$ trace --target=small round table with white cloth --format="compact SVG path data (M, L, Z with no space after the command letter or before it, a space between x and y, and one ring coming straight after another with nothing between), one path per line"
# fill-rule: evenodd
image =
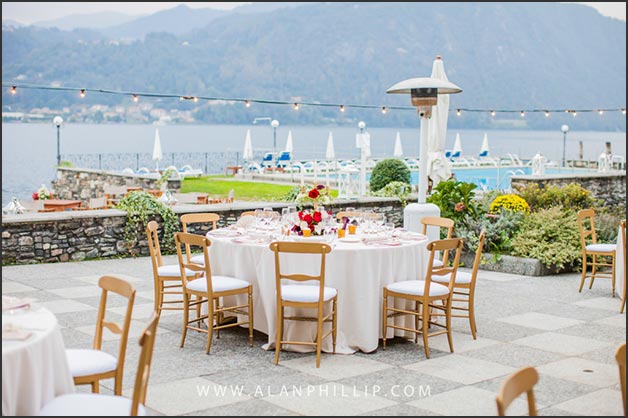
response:
M377 349L382 333L382 299L384 286L397 281L423 279L428 259L427 238L422 239L404 240L396 243L374 242L366 244L362 242L333 242L333 249L326 259L325 286L338 289L338 328L336 352L348 354L356 351L371 352ZM276 324L276 291L274 254L269 247L269 241L256 240L230 236L217 230L206 234L212 243L210 250L211 275L229 276L244 280L253 284L254 310L254 328L268 335L267 349L274 347ZM281 254L281 265L283 274L299 273L313 275L319 275L321 255ZM284 321L284 339L295 341L314 341L316 334L316 323ZM326 338L323 342L322 351L332 352L332 338ZM313 351L313 347L293 345L286 348L296 351ZM311 310L307 315L316 316L315 311ZM389 329L389 338L393 337L393 329ZM405 326L412 326L407 321Z
M22 312L17 309L14 314L6 313L3 306L2 322L3 326L2 353L2 415L36 415L47 402L60 395L74 392L75 388L66 357L64 343L55 317L48 309L40 308L35 310L27 309Z

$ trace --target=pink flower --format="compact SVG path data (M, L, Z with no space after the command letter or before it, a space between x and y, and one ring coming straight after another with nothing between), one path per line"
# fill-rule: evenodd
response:
M459 202L455 205L454 210L457 212L463 212L466 208L466 207L463 202Z

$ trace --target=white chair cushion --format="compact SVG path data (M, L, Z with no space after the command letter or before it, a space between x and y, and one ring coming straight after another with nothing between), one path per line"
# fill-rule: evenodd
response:
M390 291L416 296L424 296L425 281L413 280L409 281L403 281L393 283L385 287ZM431 282L429 290L429 296L431 297L447 295L449 291L448 287L437 283Z
M586 250L589 251L602 252L606 252L610 253L614 251L616 251L616 244L591 244L586 246Z
M432 267L441 267L443 266L443 262L440 260L434 260L432 265L434 266Z
M165 265L158 268L158 275L165 277L180 277L181 274L179 265ZM186 268L186 277L194 276L195 272Z
M319 299L320 287L311 285L281 285L282 300L292 302L303 302L307 303L318 302ZM324 290L323 300L328 301L337 295L337 291L335 288L325 287Z
M109 372L115 370L117 366L117 358L103 351L91 349L66 349L66 355L72 377L84 376Z
M67 394L54 398L41 409L37 415L41 416L129 416L132 404L132 400L124 397L108 395L85 393L79 394ZM146 411L143 405L138 405L138 416L146 416Z
M472 276L470 273L457 271L455 281L455 283L460 284L467 284L471 283ZM443 276L439 276L433 275L432 277L432 281L442 283L449 283L449 275Z
M195 264L203 265L204 267L204 256L203 254L199 254L190 258L190 261Z
M224 276L212 276L212 280L213 292L222 292L246 288L249 286L249 283L243 280ZM201 278L188 282L187 287L188 289L199 292L207 292L207 282L205 278Z

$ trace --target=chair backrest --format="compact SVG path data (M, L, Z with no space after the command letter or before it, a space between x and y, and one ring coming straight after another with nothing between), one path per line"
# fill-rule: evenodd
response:
M421 219L421 223L423 226L422 233L427 236L427 230L428 226L437 227L439 231L439 240L441 236L440 231L441 228L446 228L447 232L446 239L449 239L453 237L454 222L452 219L440 217L425 217ZM448 260L448 252L444 252L442 259L443 265L446 265Z
M429 243L428 242L427 249L430 253L429 258L428 269L426 274L424 296L428 297L430 293L429 291L432 280L432 275L445 276L449 275L449 282L448 287L451 293L453 290L454 283L462 250L463 241L458 238L451 238L453 239L436 240ZM436 253L443 252L443 258L445 258L452 249L456 251L452 265L450 266L445 265L441 267L435 267L433 264Z
M214 231L217 227L217 222L220 218L220 215L213 213L188 213L190 214L185 214L180 217L180 221L182 225L182 230L184 233L188 233L188 225L195 223L211 223ZM186 253L188 264L190 261L191 254L189 246L186 245Z
M511 375L504 381L501 387L500 392L496 399L497 407L499 416L505 416L508 408L511 403L523 393L527 393L528 402L529 416L536 416L537 414L533 389L539 378L538 373L534 367L524 367Z
M154 220L147 223L146 230L149 250L151 258L153 269L154 277L158 277L158 267L161 267L163 264L160 248L158 234L158 223Z
M619 367L620 383L623 401L624 414L626 415L627 410L626 409L626 343L622 343L617 349L615 353L615 357Z
M140 403L144 406L146 399L147 389L151 366L154 346L159 318L159 316L154 311L148 323L139 339L139 344L141 348L134 388L130 416L137 416Z
M586 239L591 236L591 243L597 243L597 239L594 220L595 213L593 209L582 209L577 214L577 218L580 232L581 244L583 251L584 251L587 244Z
M353 216L365 218L366 217L374 217L378 214L376 212L356 211L352 212L352 213L344 211L340 211L342 212L338 212L336 216L337 220L342 220L343 217L349 217L349 215L353 215Z
M332 250L329 245L322 243L305 243L301 242L297 243L289 242L271 242L270 249L275 253L275 268L276 284L277 306L280 306L282 298L281 293L281 280L285 279L299 282L310 281L319 281L319 296L318 303L319 309L322 309L325 283L325 261L326 255ZM313 276L298 273L294 274L284 274L281 269L280 262L280 253L320 255L320 268L319 275Z
M255 216L255 211L245 211L240 214L240 217L249 216Z
M479 238L478 247L477 247L474 261L471 279L471 287L475 287L475 285L479 268L482 258L482 253L484 244L486 237L486 230L482 229Z
M120 335L116 375L122 381L125 356L126 352L128 336L136 291L130 283L124 280L114 276L102 276L99 280L98 284L102 291L94 339L93 348L100 351L102 347L103 332L105 328L114 333ZM106 321L105 318L108 292L112 292L127 299L127 308L125 314L124 321L121 327L117 323Z
M196 272L202 272L207 282L207 287L210 298L208 299L213 300L212 291L212 279L209 255L208 249L211 245L210 240L203 236L181 232L177 232L175 235L175 243L177 255L184 287L186 287L188 282L188 276L185 270L187 269ZM193 248L200 248L204 256L204 266L187 261L190 257L189 251ZM185 247L186 255L184 258L181 246Z

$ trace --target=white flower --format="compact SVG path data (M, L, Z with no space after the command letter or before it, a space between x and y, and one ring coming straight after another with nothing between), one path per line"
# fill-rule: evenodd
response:
M301 230L307 229L308 227L308 226L307 222L303 221L302 222L301 220L300 225Z
M323 228L321 224L317 224L316 226L315 224L315 233L320 235L321 233L322 235Z

